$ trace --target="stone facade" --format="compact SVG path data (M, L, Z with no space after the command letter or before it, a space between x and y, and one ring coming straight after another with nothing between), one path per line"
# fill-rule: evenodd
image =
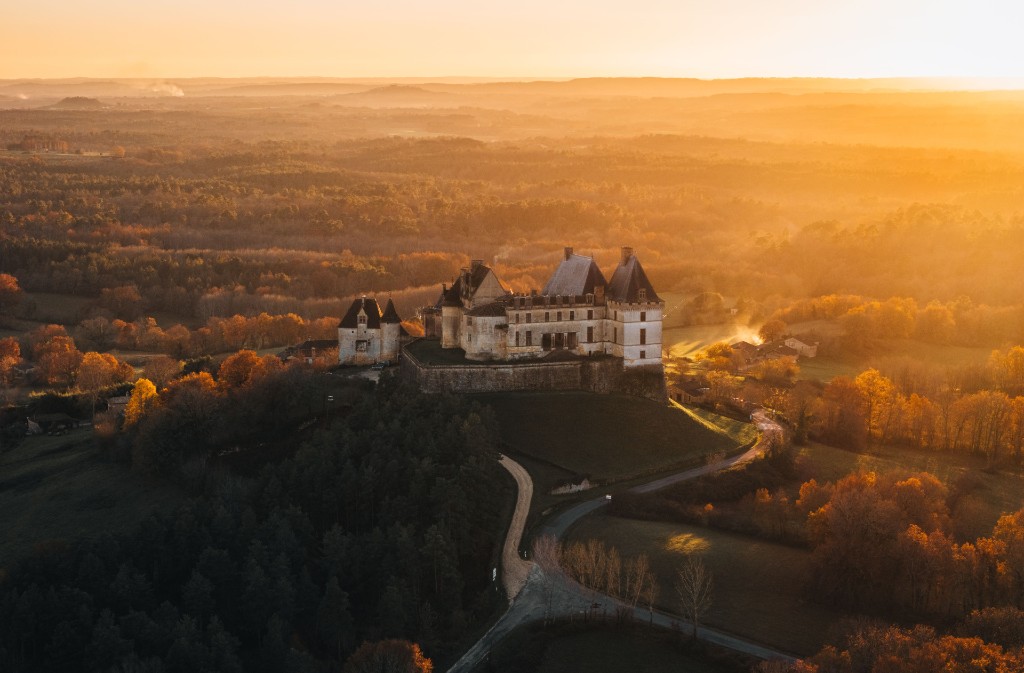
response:
M385 309L381 311L376 299L363 297L354 301L338 325L338 360L340 364L351 365L369 365L382 362L391 363L398 360L402 343L408 340L408 336L394 307L393 302L389 299Z
M442 364L431 363L418 352L418 343L414 342L402 350L400 361L400 372L403 377L416 383L426 393L469 393L526 390L541 390L558 391L579 390L600 393L622 392L658 400L666 399L665 381L660 368L646 367L625 367L622 359L603 355L588 358L574 357L562 360L517 361L480 363Z
M443 349L462 349L467 359L485 362L539 360L554 351L563 351L580 356L608 355L618 359L624 367L652 367L660 370L662 363L662 320L664 305L651 285L632 249L627 246L609 283L591 258L574 254L572 248L565 248L563 259L542 292L516 295L506 290L492 269L477 260L463 270L451 287L444 286L437 304L420 311L427 338L439 338Z

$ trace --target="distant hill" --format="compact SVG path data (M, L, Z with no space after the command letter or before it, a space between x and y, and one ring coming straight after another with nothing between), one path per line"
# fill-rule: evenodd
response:
M65 97L60 101L52 105L46 107L46 109L63 110L93 110L102 109L108 107L107 105L95 98L80 96Z
M446 92L429 90L421 87L395 84L371 89L367 91L336 96L333 100L343 105L350 105L374 107L427 107L450 106L455 105L458 98L455 94Z
M335 95L366 91L369 87L365 85L334 82L266 82L260 83L243 84L216 89L207 89L203 91L203 95L245 96L278 96L282 95L311 96Z

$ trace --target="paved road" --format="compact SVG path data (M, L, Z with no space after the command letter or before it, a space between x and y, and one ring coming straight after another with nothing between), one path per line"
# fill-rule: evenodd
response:
M515 560L509 571L503 570L503 581L506 587L522 587L514 592L509 591L510 607L483 637L476 643L449 669L449 673L468 673L484 660L491 648L519 625L554 617L583 616L597 612L611 615L622 605L613 599L588 589L574 582L558 569L543 571L538 565L519 559L518 549L532 492L532 479L518 463L502 456L501 463L514 477L519 487L516 509L503 551L503 563L508 563L510 551ZM762 454L770 443L782 434L782 428L763 411L756 411L751 418L762 434L757 444L744 454L658 479L629 489L633 493L645 493L747 462ZM747 641L714 629L700 627L697 634L699 639L763 659L779 659L794 661L793 657ZM559 514L541 529L541 535L549 534L560 539L576 521L608 504L608 499L603 496L578 504ZM686 626L687 622L667 613L636 608L633 614L638 621L649 621L664 627ZM528 575L524 586L520 583L524 568ZM527 489L530 495L524 498Z

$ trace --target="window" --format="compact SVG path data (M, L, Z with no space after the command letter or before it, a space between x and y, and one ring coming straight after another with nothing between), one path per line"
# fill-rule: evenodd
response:
M593 320L594 317L594 313L592 309L588 309L587 312L587 320Z
M613 312L613 319L617 321L618 319L617 310Z
M592 293L588 293L585 298L587 304L593 304L594 302L594 296Z
M543 333L542 336L542 350L547 351L552 350L552 341L550 333Z
M566 333L566 347L571 349L576 347L578 338L576 332Z
M640 352L640 359L646 359L646 351L642 350Z
M575 312L571 310L569 312L569 320L575 320Z
M473 318L467 316L466 321L466 325L468 326L472 326L473 324Z
M518 324L520 321L520 317L521 317L519 313L516 313L515 322Z
M558 311L556 314L556 321L562 321L562 311Z
M368 340L356 340L356 352L366 352L368 349Z
M525 345L529 347L533 345L532 342L532 332L528 330L528 331L525 332Z
M642 322L646 322L646 313L645 311L641 311L640 314L640 321Z
M367 316L364 314L360 314L358 317L358 324L361 325L365 325L367 321Z
M515 333L515 345L517 348L520 344L520 334L517 330Z
M587 342L589 343L593 343L594 339L594 329L591 325L590 327L587 327Z
M640 330L640 345L646 345L646 329L642 328Z
M532 322L532 313L527 312L525 316L525 322L528 324Z
M544 322L549 322L550 320L550 312L546 311L544 313Z
M645 302L646 300L646 289L642 288L641 287L638 291L638 297L640 302Z
M613 343L617 343L617 328L615 327L613 327Z

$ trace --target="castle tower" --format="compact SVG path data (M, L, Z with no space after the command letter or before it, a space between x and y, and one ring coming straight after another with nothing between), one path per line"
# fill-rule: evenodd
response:
M609 284L606 295L607 301L605 336L607 340L606 353L622 358L624 367L662 366L662 320L664 305L656 293L631 247L622 247L619 263Z
M380 361L395 362L398 358L400 346L401 326L401 319L397 313L393 301L389 298L380 319L381 325L381 338Z

